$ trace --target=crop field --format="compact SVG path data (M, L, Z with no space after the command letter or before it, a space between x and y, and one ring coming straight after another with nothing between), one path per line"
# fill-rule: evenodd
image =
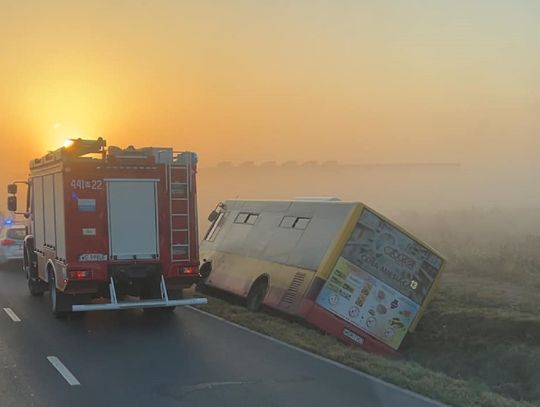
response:
M390 360L345 346L334 339L302 323L267 310L261 313L249 313L238 299L211 291L209 304L201 309L381 378L387 381L455 406L540 406L540 318L538 310L540 303L540 231L535 235L536 210L526 211L489 211L472 210L437 214L429 218L405 213L399 222L445 253L449 261L436 296L414 333L408 335L401 348L402 360Z

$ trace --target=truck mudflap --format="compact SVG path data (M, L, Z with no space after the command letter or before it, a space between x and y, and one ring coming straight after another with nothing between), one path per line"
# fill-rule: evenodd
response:
M206 298L194 298L188 299L170 300L168 297L165 281L162 274L160 282L161 299L154 299L131 301L123 301L119 302L116 295L116 291L113 278L110 278L109 287L111 302L103 304L84 304L72 305L72 311L75 312L109 310L117 310L133 308L147 308L168 307L192 305L205 304L208 302Z

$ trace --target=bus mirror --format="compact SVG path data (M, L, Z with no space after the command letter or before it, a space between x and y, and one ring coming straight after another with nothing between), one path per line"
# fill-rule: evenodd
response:
M17 194L17 185L15 184L9 184L8 187L8 192L9 194L13 194L13 195Z
M214 210L209 214L208 219L211 222L213 222L218 218L219 214L216 210Z
M17 210L17 197L15 196L9 196L7 202L8 210L12 212L16 212Z

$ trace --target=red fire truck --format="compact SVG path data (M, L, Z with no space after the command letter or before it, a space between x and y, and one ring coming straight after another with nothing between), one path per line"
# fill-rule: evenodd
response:
M174 310L175 306L205 303L205 298L182 299L182 290L199 281L199 263L196 197L196 175L197 155L191 152L176 152L171 148L129 148L108 147L102 138L95 140L72 140L62 148L31 161L26 203L27 235L24 241L24 256L23 267L27 275L29 292L34 296L41 296L46 291L50 291L52 312L56 316L64 316L70 312L98 310L111 310L141 307L145 309ZM8 186L8 209L17 211L17 182ZM104 298L110 301L97 303L94 298Z

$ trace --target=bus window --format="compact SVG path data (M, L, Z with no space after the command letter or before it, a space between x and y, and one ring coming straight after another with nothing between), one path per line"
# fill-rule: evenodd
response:
M302 217L298 217L295 222L293 226L294 230L295 229L305 230L307 227L311 219L309 218Z
M255 213L247 212L240 212L236 217L234 221L234 223L245 224L253 225L256 221L258 218L259 214Z
M249 213L240 212L236 217L234 221L234 223L242 223L240 224L246 223L246 221L249 215Z
M292 228L302 230L306 229L311 219L311 218L304 217L284 216L279 226L285 228Z
M296 217L286 216L284 216L279 226L285 228L292 228L296 220Z
M247 218L245 223L250 225L254 225L259 216L258 214L249 214L249 216Z

